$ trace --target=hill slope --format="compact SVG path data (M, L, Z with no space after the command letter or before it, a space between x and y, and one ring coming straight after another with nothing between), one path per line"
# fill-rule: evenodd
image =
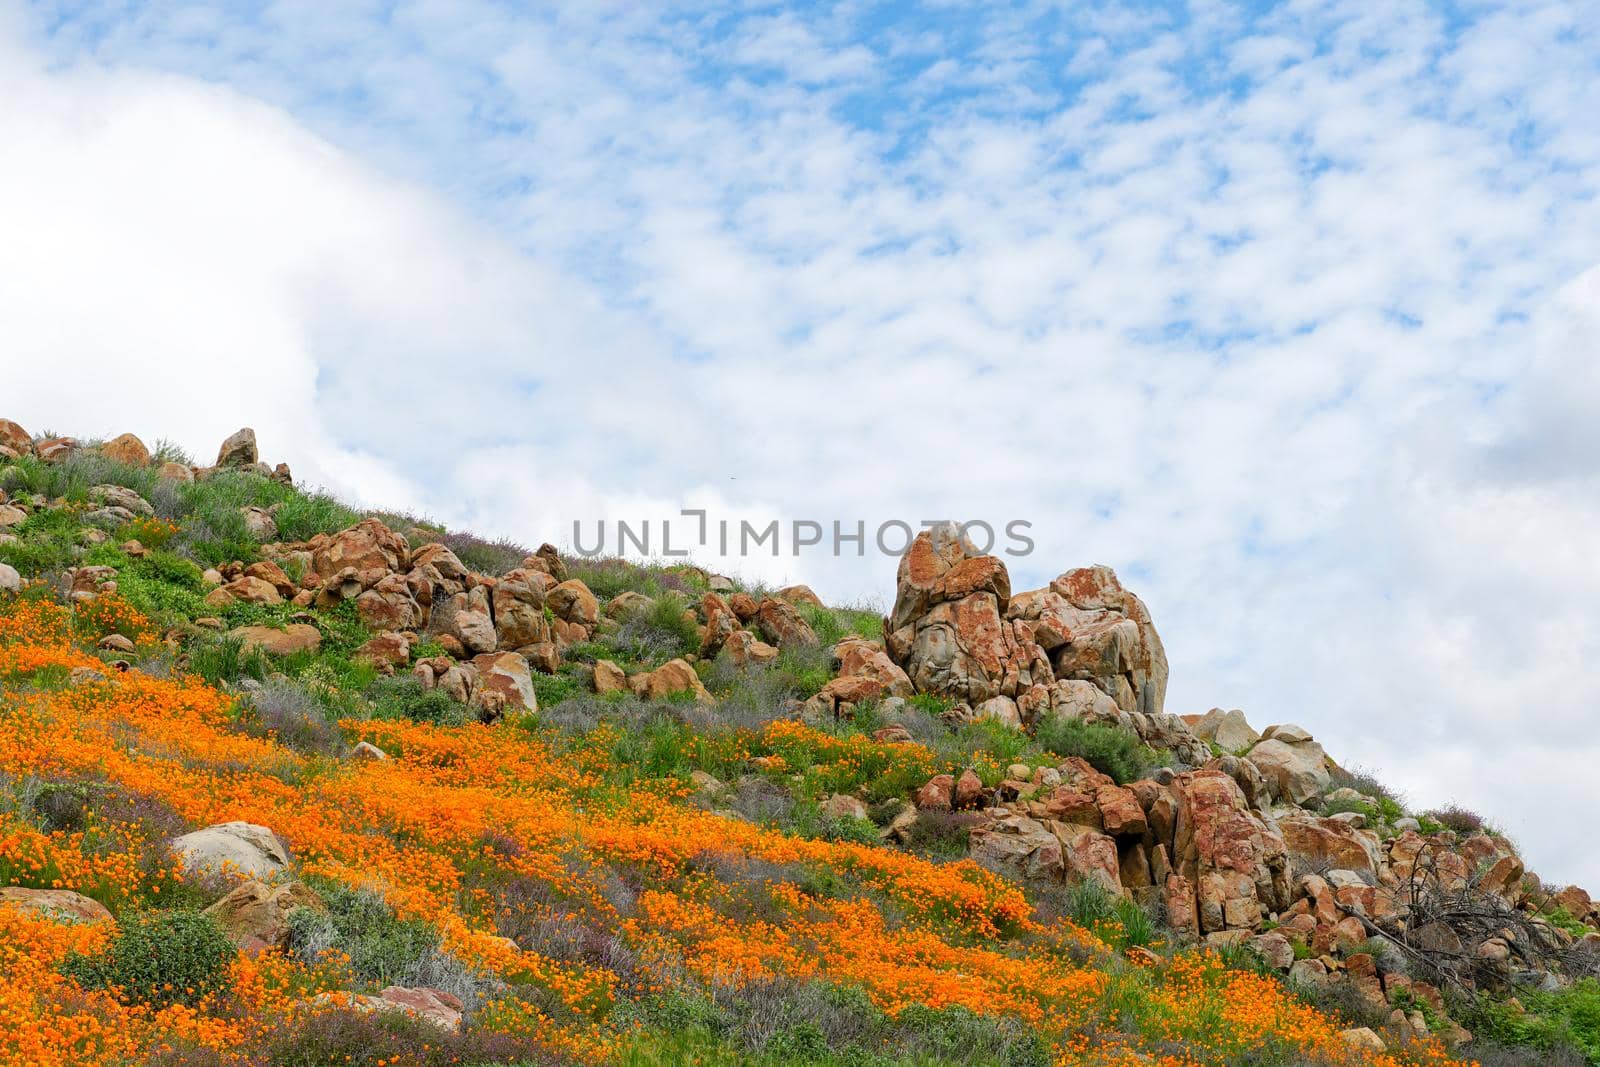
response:
M944 529L923 534L901 562L890 616L826 608L805 587L759 591L697 569L574 559L479 540L400 516L360 515L259 462L253 433L234 434L207 468L128 436L92 445L0 423L0 1063L45 1063L1194 1063L1580 1062L1600 1059L1600 914L1582 889L1543 887L1508 843L1465 812L1410 813L1375 781L1340 769L1302 728L1283 723L1258 734L1237 711L1184 719L1164 712L1166 657L1145 606L1104 567L1070 570L1045 589L1013 593L1003 565Z

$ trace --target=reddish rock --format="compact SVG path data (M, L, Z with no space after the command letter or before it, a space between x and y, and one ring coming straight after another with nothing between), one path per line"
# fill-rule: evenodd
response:
M762 601L757 610L756 619L765 635L780 648L806 646L819 644L813 629L792 605L785 601L769 597Z
M986 792L981 780L973 770L967 769L956 779L953 789L953 807L958 810L970 809L982 806L986 798Z
M913 803L919 810L942 811L953 810L955 778L949 774L941 774L935 776L917 790L913 797Z
M1132 790L1112 785L1099 787L1096 794L1096 802L1100 810L1103 827L1107 833L1118 836L1142 836L1147 830L1146 814Z

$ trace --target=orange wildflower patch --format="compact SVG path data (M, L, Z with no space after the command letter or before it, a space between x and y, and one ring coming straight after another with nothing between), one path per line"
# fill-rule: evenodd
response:
M605 760L592 744L565 755L515 726L437 726L353 719L340 725L390 752L391 760L329 763L237 730L229 696L195 678L158 678L133 671L91 684L8 691L0 721L0 774L9 779L93 779L161 804L196 826L239 819L272 827L289 844L301 873L379 892L401 917L430 923L449 952L504 981L506 992L480 1009L475 1025L534 1036L555 1050L601 1062L614 1055L629 1032L611 1021L615 1004L683 979L728 985L780 976L854 986L892 1016L916 1004L1016 1017L1052 1042L1059 1063L1129 1062L1169 1039L1195 1049L1195 1058L1276 1044L1318 1057L1338 1048L1337 1024L1289 997L1278 983L1223 969L1212 956L1187 956L1148 968L1125 967L1095 935L1065 922L1038 924L1022 888L968 861L940 865L885 847L802 839L686 805L669 789L607 785ZM234 961L227 1002L149 1011L79 987L56 970L69 953L104 951L106 933L0 910L0 1064L103 1064L193 1042L228 1056L269 1020L284 1018L345 977L338 967L311 968L274 954ZM86 891L115 910L171 893L183 875L147 858L160 845L136 826L47 833L13 815L0 816L0 870L10 882ZM100 662L72 645L107 627L141 633L141 621L104 596L89 615L25 597L0 605L0 680ZM795 723L777 723L718 754L756 754L855 780L884 768L930 770L934 757L920 746L831 737ZM497 921L554 919L575 915L627 942L638 967L543 955L499 936ZM721 880L712 868L720 858L767 872L743 885ZM806 873L848 879L847 900L806 890ZM1117 993L1138 982L1139 1025L1120 1027ZM501 895L515 883L540 887L520 904ZM644 889L618 894L619 871ZM1433 1051L1407 1051L1408 1062L1432 1062Z

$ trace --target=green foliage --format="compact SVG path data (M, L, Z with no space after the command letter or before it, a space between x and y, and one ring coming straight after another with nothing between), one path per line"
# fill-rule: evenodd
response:
M586 693L588 688L581 680L570 673L565 672L549 675L533 671L532 678L533 686L538 705L542 708L555 706Z
M76 564L86 551L78 544L78 535L81 525L75 513L64 509L38 510L8 531L18 538L17 542L0 545L0 562L8 563L25 576L35 577L47 572L61 570Z
M907 702L909 706L933 716L941 716L950 710L955 704L953 700L928 693L918 693L909 698Z
M247 677L263 682L274 669L271 657L258 646L247 646L242 638L229 634L215 634L196 638L188 648L189 670L213 685L236 682Z
M382 898L371 892L351 889L337 883L318 881L316 886L325 908L296 908L288 915L288 943L291 954L313 961L331 953L344 954L354 975L376 988L398 983L415 972L419 964L439 947L438 934L424 922L400 920Z
M1061 757L1080 757L1121 785L1141 778L1157 764L1157 755L1132 733L1111 725L1086 723L1080 720L1048 716L1035 725L1035 741L1040 747Z
M827 1067L941 1067L960 1064L981 1067L1042 1067L1050 1061L1040 1037L1016 1021L986 1017L958 1007L939 1009L913 1004L891 1018L873 1005L864 992L855 988L779 980L720 991L716 997L677 991L648 999L628 1009L639 1018L640 1031L623 1049L619 1062L628 1065L685 1064L774 1067L793 1063Z
M258 556L259 544L250 534L241 509L248 507L278 507L274 515L281 540L306 540L319 533L332 533L358 522L360 515L323 493L307 493L252 472L224 471L179 489L181 529L178 539L195 559L210 566L234 560L249 561Z
M1581 980L1560 991L1519 990L1517 995L1526 1011L1519 1013L1502 1002L1481 998L1460 1014L1462 1023L1481 1039L1486 1038L1505 1044L1531 1046L1545 1052L1575 1049L1592 1063L1600 1063L1600 979L1590 977Z
M117 988L126 999L159 1007L174 1003L193 1004L224 987L227 965L234 957L235 949L213 919L197 911L176 909L133 913L120 917L118 935L102 957L74 956L63 965L63 970L88 988Z
M364 695L372 702L370 717L377 719L407 719L417 722L448 726L462 725L472 717L471 709L453 699L440 688L425 689L419 679L408 675L397 675L377 679L367 687Z
M790 691L799 699L806 699L820 691L833 677L831 659L823 647L802 645L781 649L772 667L778 676L784 688Z

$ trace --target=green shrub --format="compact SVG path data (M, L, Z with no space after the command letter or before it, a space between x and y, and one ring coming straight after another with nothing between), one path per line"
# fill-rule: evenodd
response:
M425 689L419 679L409 675L398 675L378 679L366 688L365 695L374 705L371 717L379 719L405 718L415 722L446 726L462 725L472 717L471 709L453 699L441 688Z
M288 915L288 943L291 954L312 961L334 952L348 957L350 969L358 978L376 987L399 983L414 973L425 958L438 950L439 935L425 923L398 919L393 910L376 894L330 882L316 885L325 909L297 908Z
M539 708L552 707L587 692L589 688L571 673L561 673L550 675L535 671L532 676L533 686Z
M1080 720L1048 716L1035 725L1035 741L1042 748L1061 757L1080 757L1121 785L1140 778L1157 765L1157 754L1141 742L1137 736L1116 726L1086 723Z
M1477 1036L1505 1044L1531 1046L1547 1053L1576 1049L1592 1063L1600 1063L1600 979L1586 977L1559 991L1518 990L1517 996L1526 1010L1520 1014L1501 1002L1483 997L1459 1014L1461 1022Z
M214 919L197 911L179 909L131 913L120 918L118 934L102 957L74 956L64 964L64 971L88 988L117 989L128 1000L161 1007L174 1003L194 1004L224 987L227 967L236 951Z

